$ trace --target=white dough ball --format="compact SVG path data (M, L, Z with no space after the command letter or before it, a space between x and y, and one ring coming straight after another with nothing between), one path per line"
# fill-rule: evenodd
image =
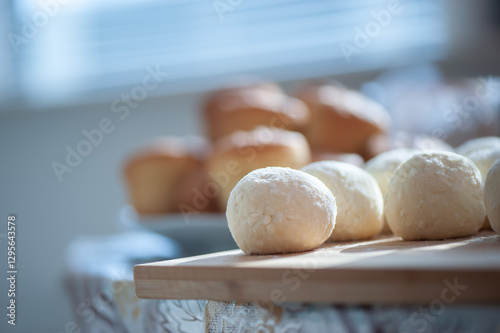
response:
M377 182L381 191L384 196L387 191L389 182L394 172L398 166L409 158L414 154L418 152L417 150L405 148L388 151L380 154L368 161L365 166L365 170L373 176Z
M306 251L319 247L328 239L335 225L336 211L335 198L326 186L316 178L301 171L288 168L274 167L269 167L252 171L239 181L230 194L226 214L232 236L242 251L249 254L270 254Z
M487 148L476 150L470 153L467 157L472 160L478 169L480 171L483 183L484 184L488 171L492 166L496 162L500 160L500 146L495 148ZM491 227L488 218L486 218L484 223L481 229L491 229Z
M468 158L472 160L480 172L483 180L484 181L489 170L496 162L500 160L500 146L494 148L487 148L474 151L467 155Z
M487 175L484 186L484 198L486 210L487 215L490 222L491 227L500 235L500 161L499 161L493 165L488 172Z
M483 198L483 190L480 173L472 161L455 153L445 152L424 152L416 154L399 166L389 184L388 192L385 198L385 213L388 223L395 234L406 240L427 240L463 237L475 234L484 222L485 216L485 210Z
M376 181L372 176L362 169L353 165L346 163L334 161L321 161L310 164L302 169L302 170L320 179L330 190L336 198L337 208L337 216L335 229L330 237L329 241L339 241L358 240L370 238L380 233L383 226L383 200L382 195Z
M482 149L495 148L500 148L500 137L491 136L489 137L482 137L469 140L464 143L456 148L456 152L469 158L469 154Z
M391 150L380 154L368 161L365 166L365 170L375 178L381 191L383 196L387 193L388 186L389 182L398 166L419 151L414 149L404 148L400 149ZM384 216L384 224L382 233L392 233Z

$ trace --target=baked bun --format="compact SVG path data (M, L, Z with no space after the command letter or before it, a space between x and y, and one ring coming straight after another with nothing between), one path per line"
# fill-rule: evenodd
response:
M183 214L187 222L189 220L191 215L197 215L201 213L209 213L222 212L217 202L218 190L218 185L209 178L206 168L201 166L191 174L190 177L181 184L177 191L176 210Z
M179 207L182 197L179 192L194 174L200 172L207 148L207 143L200 139L164 137L157 140L143 148L129 158L125 165L125 177L131 203L139 214L162 214L179 211Z
M364 154L366 150L366 145L370 137L377 134L387 132L390 126L390 117L387 111L379 104L369 99L358 92L340 86L326 85L310 85L299 92L296 96L307 104L311 112L311 118L304 132L313 150L323 150L342 153L353 153Z
M329 239L331 241L348 241L365 239L373 237L381 232L383 225L383 199L379 188L374 178L362 169L353 165L345 163L333 161L314 162L301 170L308 173L322 181L332 193L336 200L337 208L337 213L336 226Z
M476 233L483 224L485 217L484 197L480 173L472 161L458 154L447 152L423 152L414 155L397 168L389 184L388 192L385 197L385 215L392 231L405 240L429 240L453 238L470 236Z
M267 91L282 94L284 93L280 86L273 82L264 80L256 77L251 77L246 76L242 77L237 77L233 79L225 84L219 89L212 92L207 96L202 106L204 110L212 109L212 108L227 96L234 94L243 93L251 93L257 91Z
M206 122L208 126L208 136L213 142L238 130L248 131L253 129L258 126L275 127L296 131L301 131L309 119L309 111L305 104L297 99L286 96L281 92L260 87L252 89L243 89L221 93L211 97L204 110Z
M380 154L367 162L364 169L371 175L372 175L377 182L383 196L387 193L389 182L398 166L419 151L412 149L404 148L388 151ZM392 233L388 224L384 216L384 226L382 232L385 233Z
M470 154L483 149L488 149L495 148L500 149L500 137L491 136L489 137L482 137L469 140L464 143L456 148L456 152L467 157Z
M306 140L303 135L297 132L293 132L274 128L263 127L259 127L254 130L247 132L242 131L236 132L217 141L214 145L213 153L208 162L208 172L211 178L219 184L220 190L218 197L220 207L225 207L231 191L241 178L250 172L256 169L272 166L287 167L299 169L310 162L311 156L310 150Z
M248 254L272 254L307 251L318 247L328 239L335 225L336 209L335 200L332 194L324 184L316 178L300 171L288 168L270 167L253 171L240 180L230 195L226 214L229 228L234 239L241 250Z
M492 228L500 235L500 161L492 166L488 172L487 175L484 186L484 196L486 211L489 220Z

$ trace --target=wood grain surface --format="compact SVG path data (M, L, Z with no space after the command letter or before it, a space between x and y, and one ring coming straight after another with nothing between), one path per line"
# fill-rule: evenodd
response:
M500 236L490 231L484 231L472 237L439 241L404 241L397 237L386 237L360 242L327 243L317 250L295 254L250 256L238 250L234 250L192 257L139 265L134 268L135 292L139 298L158 299L202 299L226 301L321 302L349 304L397 303L416 304L440 300L445 303L469 303L500 304Z

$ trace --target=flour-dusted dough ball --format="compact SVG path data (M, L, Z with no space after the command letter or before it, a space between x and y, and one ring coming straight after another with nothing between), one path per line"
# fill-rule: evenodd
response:
M337 213L336 226L329 239L331 241L342 241L366 239L375 236L381 232L383 225L383 199L379 188L374 178L364 170L351 164L334 161L321 161L310 164L302 169L302 170L320 179L330 190L336 199L337 207Z
M365 166L365 170L374 177L378 184L383 195L385 195L387 192L389 182L398 166L402 163L408 159L413 155L418 152L417 150L405 148L401 148L385 152L378 155L367 162Z
M484 186L484 198L486 210L487 215L490 222L491 227L500 235L500 161L499 161L493 165L488 172L487 175Z
M470 236L476 233L484 222L485 212L483 197L483 190L480 173L472 161L455 153L445 152L422 152L414 155L397 168L389 184L388 192L385 198L385 215L392 230L395 234L406 240L422 240L443 239Z
M378 155L367 162L364 169L375 178L381 191L383 196L387 193L388 186L389 182L398 166L419 151L407 148L402 148L385 152ZM384 216L384 224L382 232L385 233L392 233L389 226Z
M252 171L239 181L230 194L226 214L231 234L241 250L248 254L271 254L307 251L318 247L328 239L335 225L336 213L335 198L325 185L316 178L301 171L288 168L274 167L269 167Z
M482 149L496 148L500 148L500 137L491 136L489 137L482 137L469 140L464 143L456 148L456 152L469 158L469 154Z
M480 171L483 183L484 184L488 171L496 162L500 160L500 146L494 148L485 148L473 151L468 154L467 157L472 160L478 169ZM491 229L491 227L488 218L486 218L484 223L481 229Z
M488 171L496 162L500 160L500 146L493 148L487 148L474 151L467 155L468 158L472 160L480 172L483 182L486 178Z

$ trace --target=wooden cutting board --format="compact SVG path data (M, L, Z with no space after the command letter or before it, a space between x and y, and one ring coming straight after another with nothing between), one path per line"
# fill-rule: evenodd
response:
M319 302L368 304L373 303L428 303L434 300L450 303L500 303L500 236L488 230L468 238L439 241L403 241L397 237L382 237L371 241L326 244L317 250L297 254L249 256L238 250L234 250L180 259L138 265L134 268L135 292L139 298L158 299L203 299L225 301Z

